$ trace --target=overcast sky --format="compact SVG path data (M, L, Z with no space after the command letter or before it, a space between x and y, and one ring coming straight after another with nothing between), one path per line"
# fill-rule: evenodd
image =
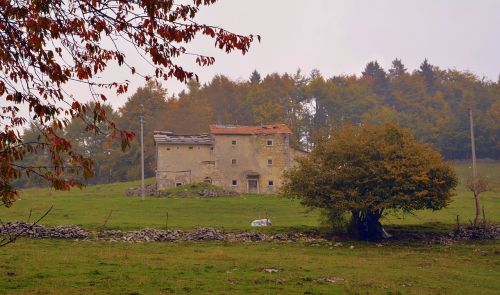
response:
M414 70L426 57L433 64L443 68L451 68L470 71L478 75L496 81L500 73L500 0L314 0L219 0L215 5L202 9L197 20L204 23L221 26L229 30L244 34L254 33L262 35L262 42L254 44L246 56L236 53L227 55L214 49L212 43L197 41L190 45L192 51L215 55L216 65L197 70L202 83L208 82L215 74L223 74L235 79L247 79L255 68L263 75L274 72L294 72L299 67L306 73L318 68L325 76L344 74L360 74L367 62L376 60L387 69L394 58L400 58L409 70ZM115 106L121 106L128 96L132 95L137 87L144 84L142 78L134 78L128 93L112 100ZM185 88L182 84L171 81L164 84L172 94ZM192 65L191 61L181 60L185 63Z

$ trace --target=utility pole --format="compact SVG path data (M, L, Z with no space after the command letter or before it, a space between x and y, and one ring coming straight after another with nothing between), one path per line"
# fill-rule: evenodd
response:
M480 203L479 194L477 186L477 170L476 161L475 144L474 129L473 122L472 109L469 108L470 130L471 141L472 157L472 188L475 200L476 210L476 215L474 220L474 224L477 224L481 214L480 209Z
M145 199L145 193L144 174L144 149L143 144L144 146L143 139L144 135L143 137L144 127L143 129L144 121L144 107L142 103L141 106L141 113L140 117L141 129L141 182L141 198L143 202Z

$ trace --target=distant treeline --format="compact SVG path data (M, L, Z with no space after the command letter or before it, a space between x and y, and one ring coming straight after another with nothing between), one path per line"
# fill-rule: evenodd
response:
M480 78L471 73L452 70L442 70L425 60L418 70L409 73L401 61L396 59L389 70L384 69L375 61L367 64L361 76L349 75L326 77L316 70L306 76L299 70L293 74L271 74L263 77L255 70L247 81L234 81L222 75L214 77L211 82L201 85L195 81L189 82L187 90L176 96L169 96L166 90L152 82L137 90L119 110L108 109L109 117L116 121L118 126L140 134L139 116L143 105L145 121L146 177L154 176L155 162L155 149L152 134L154 130L167 130L184 133L207 132L209 123L252 125L267 124L282 122L288 124L294 133L293 145L307 150L338 126L349 123L358 124L368 123L377 124L392 122L413 130L418 139L431 144L448 159L470 159L470 146L468 108L472 109L474 114L477 152L478 157L500 159L500 84ZM140 179L140 147L137 139L126 153L121 152L117 143L110 145L105 137L85 132L81 122L75 120L65 129L75 147L95 160L95 176L89 183L99 183ZM18 185L37 185L39 180L22 178ZM36 136L36 126L32 126L24 135L27 140ZM33 163L43 163L45 157L41 155L24 160Z

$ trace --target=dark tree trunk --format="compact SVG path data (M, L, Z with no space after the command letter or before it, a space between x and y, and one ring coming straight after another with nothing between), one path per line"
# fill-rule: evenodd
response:
M351 237L361 240L370 241L380 241L383 237L383 228L380 222L381 213L377 212L366 212L352 211L352 217L350 227L350 233Z

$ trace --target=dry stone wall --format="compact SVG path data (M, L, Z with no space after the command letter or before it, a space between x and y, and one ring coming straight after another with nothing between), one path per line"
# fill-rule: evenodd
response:
M287 242L301 242L316 243L329 241L323 235L316 231L306 232L294 232L279 234L268 234L257 232L242 232L238 233L226 232L208 227L197 228L190 231L163 229L146 228L139 230L126 231L116 230L100 230L93 233L89 230L76 226L70 226L64 225L52 227L40 225L35 225L19 221L15 221L0 225L0 237L15 237L20 236L34 238L54 238L80 240L85 239L100 240L112 242L135 242L139 243L150 242L173 242L194 241L198 242L207 241L248 242L272 241ZM485 226L461 228L448 234L435 235L431 236L419 236L416 238L407 237L410 241L447 244L467 240L496 240L500 239L500 225L488 225Z

